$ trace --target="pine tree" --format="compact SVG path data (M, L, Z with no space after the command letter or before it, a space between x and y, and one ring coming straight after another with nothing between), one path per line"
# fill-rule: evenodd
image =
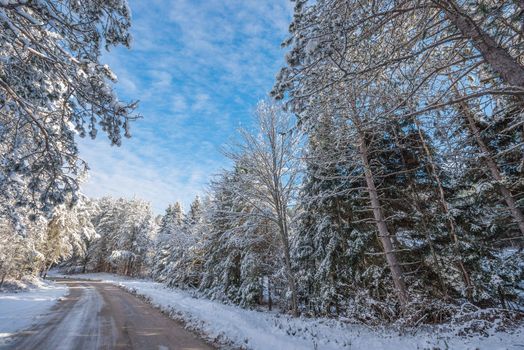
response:
M340 135L331 116L322 116L318 124L309 131L309 142L306 173L302 186L297 229L293 239L292 250L299 289L300 300L308 312L315 314L331 314L339 311L340 304L349 297L351 291L348 287L353 279L350 268L351 258L348 243L351 231L350 215L351 207L344 177L347 170L344 159L340 157L341 151L338 139Z
M51 215L54 206L77 199L78 179L86 171L86 164L79 159L75 133L82 137L88 134L94 139L99 128L107 134L112 144L121 145L122 134L129 136L130 122L137 117L132 115L137 103L123 103L117 97L112 86L116 78L107 65L101 63L101 49L121 45L130 46L130 11L126 1L107 2L93 1L82 2L67 0L56 1L45 0L41 1L0 2L0 55L2 59L0 65L0 149L0 216L17 221L30 208L32 216L39 213Z
M241 166L237 166L232 172L225 171L211 184L212 197L205 216L206 226L210 230L204 235L203 248L203 276L199 289L212 298L236 303L246 307L268 302L270 293L263 281L270 281L279 269L274 260L278 260L278 242L270 232L276 228L272 222L256 214L256 209L241 197L236 194L238 186L242 186L242 176L245 170ZM264 300L264 295L268 295L268 300Z
M184 214L181 206L179 202L177 202L173 205L169 205L164 216L163 216L161 220L158 234L156 238L154 255L152 265L152 274L155 279L162 282L166 280L167 277L166 268L169 262L169 257L171 253L173 241L174 241L173 236L177 234L182 229L182 225L184 221Z

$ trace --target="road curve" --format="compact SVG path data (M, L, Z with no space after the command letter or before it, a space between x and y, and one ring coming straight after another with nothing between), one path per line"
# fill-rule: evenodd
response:
M8 349L40 350L69 350L128 349L153 350L212 349L212 347L150 305L114 285L93 281L60 280L56 283L66 283L69 288L69 295L55 306L49 316L30 329L20 333L14 341L9 344Z

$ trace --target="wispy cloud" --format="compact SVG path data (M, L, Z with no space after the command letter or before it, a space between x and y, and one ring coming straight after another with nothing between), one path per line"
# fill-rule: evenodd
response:
M146 117L134 125L132 139L126 140L121 148L111 148L102 137L94 142L84 140L80 144L81 156L88 161L91 168L89 181L82 187L85 193L97 197L110 194L116 196L138 196L152 202L156 211L160 213L169 203L179 200L187 204L197 194L202 192L211 175L227 164L219 151L220 146L232 138L238 124L250 124L250 113L257 100L264 97L272 86L274 77L283 60L283 53L279 45L285 37L291 14L291 2L284 0L261 1L257 0L166 0L136 1L130 0L134 20L132 31L134 38L133 50L117 48L103 58L114 70L119 78L117 89L123 100L140 99L140 113Z

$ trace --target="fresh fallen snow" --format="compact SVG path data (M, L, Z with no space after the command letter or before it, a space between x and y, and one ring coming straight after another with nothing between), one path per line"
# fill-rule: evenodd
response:
M22 330L28 328L33 324L46 315L51 308L59 299L67 294L68 288L64 285L59 285L50 281L46 281L36 278L28 279L11 283L19 290L0 291L0 346L7 343L13 335Z
M496 333L486 337L459 337L449 333L440 333L437 328L419 331L415 334L400 334L392 330L371 328L362 325L347 323L331 319L294 318L274 313L247 310L202 298L196 298L186 291L169 288L162 284L146 280L133 279L110 274L97 273L95 274L81 274L67 277L99 280L118 285L132 292L145 297L155 306L163 310L173 318L184 321L188 327L205 335L211 340L249 349L386 349L487 349L491 350L524 348L524 329L521 328L511 333Z

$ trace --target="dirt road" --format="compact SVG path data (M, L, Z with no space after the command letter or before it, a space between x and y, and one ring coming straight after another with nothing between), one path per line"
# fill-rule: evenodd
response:
M48 317L32 328L24 332L9 345L9 349L38 350L73 350L80 349L84 350L107 349L152 349L156 350L193 349L213 349L211 347L177 323L143 301L115 286L109 284L93 281L62 281L57 282L67 284L70 290L69 295L54 308Z

